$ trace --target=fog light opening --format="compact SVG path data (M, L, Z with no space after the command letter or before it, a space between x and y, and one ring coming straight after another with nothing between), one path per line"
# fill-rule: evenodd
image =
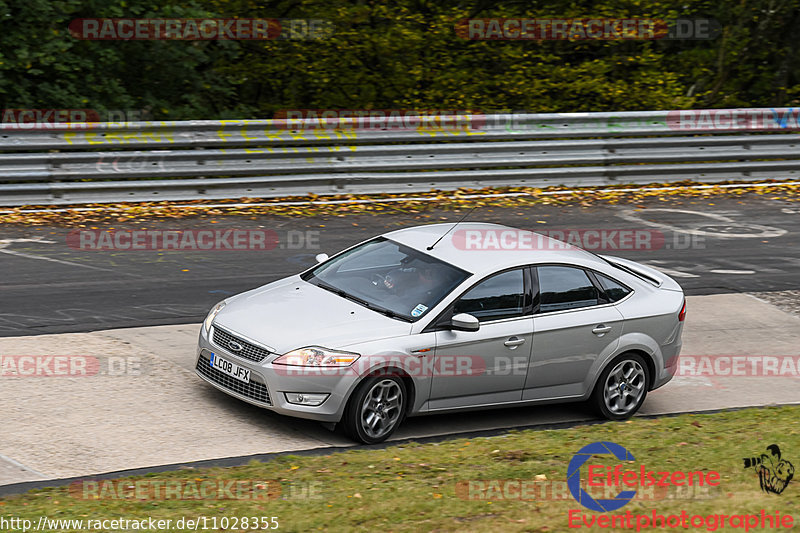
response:
M299 405L318 406L322 404L330 394L318 393L290 393L286 392L285 396L288 403Z

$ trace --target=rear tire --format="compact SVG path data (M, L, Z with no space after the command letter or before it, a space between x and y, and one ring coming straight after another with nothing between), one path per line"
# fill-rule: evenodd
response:
M375 444L386 440L396 429L404 419L407 400L407 391L402 379L394 376L373 376L365 379L358 387L352 395L346 407L342 421L343 430L349 438L367 444Z
M592 395L592 402L595 409L600 415L610 420L626 420L635 414L645 400L650 380L647 364L641 356L635 353L623 353L613 359L604 369L601 373Z

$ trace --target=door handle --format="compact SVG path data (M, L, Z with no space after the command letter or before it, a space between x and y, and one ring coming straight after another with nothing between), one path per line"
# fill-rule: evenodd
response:
M610 326L606 326L602 324L601 324L597 326L591 331L596 335L601 336L610 331L611 331L612 327Z
M509 348L514 349L518 346L524 344L525 340L524 338L520 338L515 336L513 336L504 342L504 345Z

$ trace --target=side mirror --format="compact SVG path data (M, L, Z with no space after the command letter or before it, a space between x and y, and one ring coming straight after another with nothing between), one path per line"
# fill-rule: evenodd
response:
M451 320L451 329L462 331L478 331L480 327L480 324L478 319L472 315L465 313L460 313L453 316Z
M321 263L329 259L328 255L324 253L320 253L315 256L315 259L317 263Z

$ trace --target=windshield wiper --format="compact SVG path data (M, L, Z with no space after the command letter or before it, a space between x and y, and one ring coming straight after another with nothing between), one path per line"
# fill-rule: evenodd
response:
M370 303L356 296L352 295L341 289L334 287L323 282L318 280L316 283L318 286L346 299L349 299L366 307L372 309L372 307Z
M367 307L369 307L367 302L356 297L351 295L343 290L332 286L319 280L317 280L315 284L320 287L326 290L346 299L350 299Z
M317 279L315 284L320 287L339 296L353 301L369 309L380 313L391 318L397 318L411 323L411 319L388 309L378 306L356 296L352 295L341 289L332 286Z
M397 313L388 309L380 307L373 305L368 305L369 308L375 311L385 315L391 318L395 318L400 319L407 322L411 322L411 319L403 315Z

